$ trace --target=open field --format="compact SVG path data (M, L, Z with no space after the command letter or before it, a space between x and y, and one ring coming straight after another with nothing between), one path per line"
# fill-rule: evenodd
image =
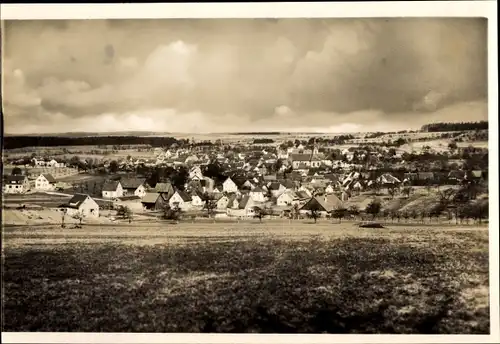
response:
M8 226L4 228L4 331L229 332L332 333L489 333L488 273L488 232L486 227L391 225L386 229L359 229L352 223L333 224L324 220L315 225L305 221L283 221L227 223L182 223L177 224L87 225L80 229L62 229L57 226Z

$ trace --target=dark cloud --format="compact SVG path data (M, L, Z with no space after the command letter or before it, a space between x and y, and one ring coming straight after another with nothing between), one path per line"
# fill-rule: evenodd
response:
M4 109L23 117L39 120L41 114L58 114L70 119L89 118L127 117L132 113L165 113L207 118L206 127L224 124L237 126L244 119L250 124L272 126L274 122L297 127L308 125L309 119L327 127L341 124L366 125L363 116L372 121L394 123L394 119L418 126L430 114L457 104L487 100L487 69L486 18L381 18L377 19L221 19L49 21L10 21L5 24L5 79L16 81L5 83ZM17 125L12 119L7 128ZM481 110L475 117L486 116Z

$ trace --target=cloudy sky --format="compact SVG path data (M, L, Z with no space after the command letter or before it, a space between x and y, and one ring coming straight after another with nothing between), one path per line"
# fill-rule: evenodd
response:
M4 22L4 60L2 64L4 125L6 133L50 133L76 131L116 131L137 130L179 132L216 132L268 130L342 132L406 129L437 121L487 120L487 47L486 20L470 18L454 19L332 19L270 19L124 20L12 21Z

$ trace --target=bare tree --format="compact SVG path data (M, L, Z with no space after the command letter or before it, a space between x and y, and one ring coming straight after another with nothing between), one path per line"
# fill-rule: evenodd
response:
M84 220L84 214L80 211L79 211L73 215L73 218L79 221L78 229L79 228L81 228L83 220Z

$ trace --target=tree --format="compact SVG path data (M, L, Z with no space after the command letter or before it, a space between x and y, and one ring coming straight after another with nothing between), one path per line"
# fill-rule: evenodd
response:
M309 210L308 214L309 218L313 219L314 221L314 223L316 223L318 218L321 216L320 211L320 209L318 205L317 204L313 204Z
M180 208L176 206L174 207L169 207L171 206L167 203L163 206L162 213L162 218L168 220L176 220L176 221L180 219L181 212Z
M394 197L397 193L397 188L395 186L392 186L388 187L388 192L391 197L391 198L395 198Z
M332 217L338 219L339 221L340 224L343 218L347 215L348 211L347 209L341 206L339 206L331 212Z
M13 169L11 173L11 175L22 175L22 171L21 168L17 167L13 168Z
M355 205L353 205L348 208L348 214L355 217L359 216L360 212L359 207Z
M173 173L170 178L173 186L179 190L184 190L189 177L189 172L185 166L181 166L178 170Z
M61 224L61 228L65 228L65 218L67 213L67 209L63 208L62 211Z
M256 206L254 208L253 206L254 213L254 217L259 219L260 222L262 222L262 218L264 218L267 214L267 210Z
M109 169L111 173L116 173L118 169L118 162L116 160L112 160L109 165Z
M300 212L299 207L299 206L296 202L293 206L291 213L292 218L294 219L298 219L299 217Z
M409 222L408 221L411 216L410 213L407 211L403 211L402 213L402 217L406 220L405 221Z
M133 216L132 210L128 207L126 206L119 206L117 210L117 216L118 216L124 219L128 219L129 220L129 224L132 220Z
M203 210L204 209L207 211L208 217L211 217L217 207L217 202L212 195L205 194L205 202L203 206Z
M411 187L404 187L401 192L405 197L406 195L406 198L410 198L409 197L413 191L413 188Z
M373 220L374 220L381 210L381 205L380 201L376 200L371 201L366 208L366 213L371 215Z
M83 213L79 211L80 212L75 213L73 216L73 218L79 221L79 226L77 226L81 228L83 220L84 220L84 215Z

